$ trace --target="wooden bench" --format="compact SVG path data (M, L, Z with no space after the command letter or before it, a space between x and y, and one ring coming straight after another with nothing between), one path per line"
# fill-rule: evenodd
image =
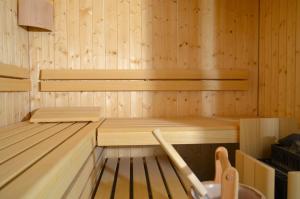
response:
M100 168L102 153L102 148L96 148L96 130L102 121L97 122L51 123L44 123L32 124L28 122L23 122L0 129L0 198L79 198L82 194L83 198L87 198L92 194L93 188L99 175L96 168Z
M159 156L155 157L146 157L124 158L106 158L105 165L103 168L102 173L96 193L94 198L99 199L110 199L113 195L115 199L141 198L157 198L168 199L166 198L181 199L188 198L187 191L183 185L182 181L177 172L166 156Z
M144 145L158 145L158 143L152 135L151 132L158 127L168 142L172 144L196 144L219 143L239 143L239 122L235 121L228 121L220 119L204 118L182 118L184 119L175 118L163 119L165 118L155 119L146 119L132 118L130 119L106 119L98 129L97 142L99 146L121 146Z

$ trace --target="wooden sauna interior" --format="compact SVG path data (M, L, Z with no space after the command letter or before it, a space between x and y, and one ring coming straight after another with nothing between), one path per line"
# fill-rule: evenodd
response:
M288 135L289 131L299 129L300 119L300 0L18 0L0 0L0 128L0 198L90 198L96 196L97 184L103 162L114 169L127 169L130 156L139 168L143 163L149 167L153 166L154 157L162 152L150 132L156 128L161 128L167 140L172 143L200 180L211 180L214 176L214 151L219 146L225 146L229 151L229 158L239 171L241 181L260 190L270 199L274 198L274 193L265 190L274 184L273 170L266 174L266 184L261 183L254 177L247 174L246 165L253 160L250 167L260 168L257 159L269 155L270 145L275 139ZM44 110L51 112L55 106L63 111L71 107L94 107L98 119L75 123L64 121L48 120L46 124L32 116L32 124L28 121L35 111ZM34 136L38 131L48 135L64 128L66 133L77 132L72 138L64 137L61 142ZM73 173L61 178L69 170L60 165L75 159L82 163L67 165ZM290 179L300 186L299 173L295 172ZM289 199L300 198L299 192L289 192ZM54 144L43 153L37 154L33 150L45 150L44 145L49 147L50 143ZM51 179L50 170L57 178L47 184L45 179ZM254 175L260 175L264 168L250 171ZM44 168L43 164L49 166L49 170L41 170L33 168ZM75 111L72 116L86 113ZM65 150L73 152L64 157ZM243 164L234 162L243 159ZM80 140L86 144L79 146ZM38 1L45 4L39 7ZM83 165L92 165L89 169ZM24 181L28 180L28 185L24 185Z

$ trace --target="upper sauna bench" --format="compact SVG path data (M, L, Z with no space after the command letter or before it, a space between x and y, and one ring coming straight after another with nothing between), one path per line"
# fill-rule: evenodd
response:
M175 118L165 119L167 118L155 119L150 119L133 118L129 119L107 119L98 127L97 134L97 140L98 146L119 146L142 145L157 145L159 144L152 135L152 131L158 127L167 141L172 144L196 144L219 143L239 143L239 120L227 120L208 118L182 118L184 119Z

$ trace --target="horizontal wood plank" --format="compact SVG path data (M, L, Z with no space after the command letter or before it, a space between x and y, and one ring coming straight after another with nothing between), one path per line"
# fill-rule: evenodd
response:
M31 91L31 81L27 79L16 79L4 78L0 78L0 92L20 92Z
M28 68L23 68L13 65L0 63L0 77L18 78L23 79L29 79L30 77L30 72Z
M41 108L34 112L31 118L30 117L30 122L36 123L41 122L75 122L92 121L94 122L102 120L101 117L101 112L100 108L96 107L57 107L53 108Z
M117 80L115 81L98 80L82 81L71 80L53 81L50 80L46 81L41 81L41 92L77 92L84 91L88 92L101 91L161 91L244 91L248 90L248 80L210 80L188 81L140 81L142 80L128 81Z
M118 146L141 145L157 145L159 144L152 134L153 129L159 128L167 141L173 144L192 144L215 143L237 143L239 135L239 128L237 123L215 119L205 118L199 118L181 119L177 118L161 119L147 119L133 118L131 119L106 119L104 123L98 128L98 139L97 141L99 146Z
M222 69L214 70L89 70L83 69L85 70L41 70L41 75L40 79L45 80L176 80L180 79L185 80L202 80L217 79L221 80L228 79L226 80L241 79L248 79L248 71L244 70L226 70Z
M1 188L12 179L21 173L45 155L62 143L71 136L73 135L79 130L87 124L85 123L77 123L44 141L32 147L24 152L0 165L0 188Z
M72 137L69 135L67 140L63 144L59 145L51 151L31 167L3 188L0 193L0 198L61 198L71 183L90 154L95 148L96 139L95 135L95 131L100 122L94 122L96 123L91 123L82 128L77 129L86 123L78 123L73 125L61 134L67 134L76 130ZM27 159L31 159L30 155L26 154ZM41 149L36 148L36 151L41 151ZM46 144L50 146L50 143Z

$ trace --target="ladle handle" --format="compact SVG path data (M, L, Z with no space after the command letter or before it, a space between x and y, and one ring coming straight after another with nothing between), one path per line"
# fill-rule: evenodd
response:
M161 145L164 150L170 158L180 172L187 177L188 181L191 183L192 187L196 193L197 192L201 197L203 197L207 195L207 190L197 177L192 171L182 158L171 144L168 143L163 137L159 129L157 129L153 131L153 134L154 136Z

